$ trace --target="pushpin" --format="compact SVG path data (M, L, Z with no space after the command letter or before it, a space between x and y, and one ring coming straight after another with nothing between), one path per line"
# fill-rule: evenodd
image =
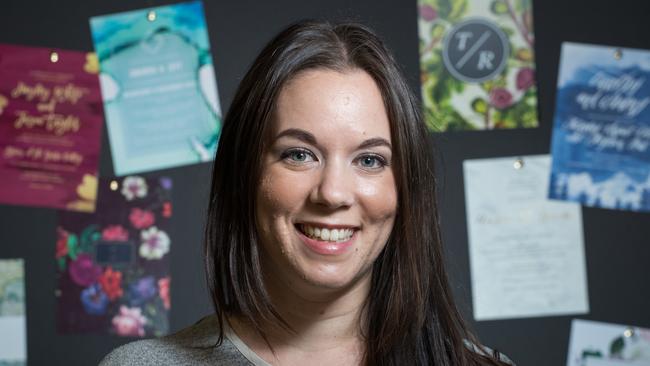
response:
M513 163L514 168L518 170L523 168L524 164L524 162L521 158L517 158L519 159L515 160L514 165Z
M50 61L53 63L55 63L59 61L59 54L57 52L53 51L50 54Z
M118 188L118 182L114 180L112 181L111 181L109 186L112 191L116 191Z
M156 19L156 15L155 11L152 10L147 13L147 20L151 22L155 21Z
M624 337L629 338L633 336L634 334L634 330L632 328L628 328L623 332Z
M620 60L621 59L623 54L622 55L622 51L621 49L617 49L614 51L614 55L613 55L616 60Z

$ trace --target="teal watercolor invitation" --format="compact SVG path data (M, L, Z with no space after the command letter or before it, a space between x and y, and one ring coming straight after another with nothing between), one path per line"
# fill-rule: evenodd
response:
M221 112L203 9L199 1L95 17L90 19L93 40L100 64L100 79L115 173L119 176L209 161L214 158L221 126Z

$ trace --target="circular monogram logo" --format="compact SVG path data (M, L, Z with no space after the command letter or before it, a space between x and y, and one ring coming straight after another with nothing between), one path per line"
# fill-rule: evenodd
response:
M497 25L485 19L476 18L457 23L446 36L444 41L443 58L445 66L454 77L463 81L476 83L491 79L502 71L506 64L509 54L509 45L507 36Z

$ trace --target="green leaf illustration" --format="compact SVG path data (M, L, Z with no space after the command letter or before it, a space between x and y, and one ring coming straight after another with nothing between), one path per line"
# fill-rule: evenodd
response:
M78 248L78 239L76 235L74 234L69 234L68 236L67 245L68 251L68 255L72 260L76 260L77 256Z

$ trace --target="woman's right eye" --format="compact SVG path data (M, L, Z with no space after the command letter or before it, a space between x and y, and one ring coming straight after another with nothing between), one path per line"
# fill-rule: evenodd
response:
M303 149L288 149L281 155L281 159L296 164L311 162L316 160L313 154L309 150Z

